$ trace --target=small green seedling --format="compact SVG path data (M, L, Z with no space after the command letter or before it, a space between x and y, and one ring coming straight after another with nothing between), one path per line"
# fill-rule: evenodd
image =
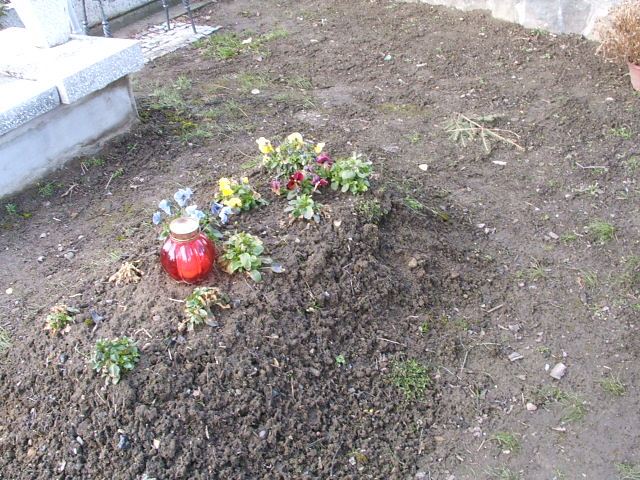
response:
M186 318L182 325L186 327L187 331L192 331L196 325L202 324L206 324L210 326L217 326L216 317L212 310L216 306L222 309L229 309L231 306L228 297L222 296L217 288L213 287L202 287L195 288L193 292L185 301L184 309Z
M10 332L6 329L4 327L0 326L0 355L4 354L9 348L12 345Z
M307 194L301 194L288 202L288 206L283 211L288 212L293 222L294 221L299 219L312 220L319 224L322 214L322 204L314 201L311 195Z
M18 213L18 211L16 205L12 203L9 203L5 205L5 208L8 214L12 216L16 216Z
M409 359L404 361L392 363L392 371L389 378L390 382L402 391L406 402L423 398L427 390L433 386L433 380L429 377L429 368L421 364L415 359Z
M259 282L263 279L260 269L267 267L276 273L280 273L285 270L278 264L272 264L272 260L267 257L263 257L264 247L262 242L258 237L244 232L238 232L230 236L228 240L224 242L224 252L220 259L225 271L230 274L240 270L245 271L255 282Z
M495 480L519 480L520 476L515 472L509 468L505 466L499 467L493 467L485 471L489 478Z
M111 341L104 339L100 339L96 343L91 361L92 367L95 371L101 374L105 379L105 383L117 384L120 380L123 373L130 371L134 368L139 361L140 355L136 343L131 339L127 337L122 337Z
M54 194L55 188L53 184L49 182L43 185L39 185L39 194L43 197L47 198L52 196Z
M336 364L339 366L343 366L346 365L347 362L345 356L342 354L340 354L335 357Z
M47 317L44 329L50 331L52 335L56 335L59 333L66 333L70 330L71 326L70 324L74 321L76 315L80 311L76 309L63 304L58 304L51 308L51 312Z

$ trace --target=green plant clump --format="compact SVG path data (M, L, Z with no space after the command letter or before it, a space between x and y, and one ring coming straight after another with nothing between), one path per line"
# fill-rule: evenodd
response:
M332 190L339 190L356 194L367 191L370 185L368 179L372 171L371 162L366 160L362 160L362 155L354 152L352 157L336 160L330 171L330 181Z
M289 212L293 220L300 219L310 220L313 219L316 223L320 222L322 206L319 202L315 202L310 194L301 194L288 202L289 206L285 207L285 212Z
M355 208L356 212L361 219L366 223L379 224L385 215L389 213L387 209L383 207L381 203L376 199L372 199L370 200L362 201Z
M433 385L433 380L429 377L429 368L421 364L415 359L409 359L401 362L394 362L392 365L392 372L390 376L390 382L400 389L407 401L412 401L424 397L427 390Z
M604 244L607 243L615 238L616 229L614 225L600 220L595 220L587 225L587 230L593 240L600 244Z
M231 274L239 270L244 270L255 282L259 282L263 279L260 269L272 263L271 259L267 257L263 257L264 247L262 241L256 236L243 232L237 232L231 236L224 243L224 253L220 258L226 272ZM271 270L277 273L282 272L282 267L276 264L271 266Z
M192 294L186 298L184 309L186 317L185 324L187 331L192 331L196 325L204 323L211 326L216 326L215 317L211 307L217 306L222 309L226 309L230 308L229 300L226 296L221 296L220 291L214 287L202 287L195 288Z
M65 333L69 330L70 326L79 310L76 309L63 304L58 304L51 308L51 313L47 316L46 321L45 330L49 330L54 335L60 332Z
M104 339L100 339L96 343L91 361L92 368L106 379L107 384L110 379L112 384L117 384L120 380L122 374L133 369L139 361L140 354L136 343L131 339L127 337L122 337L111 341Z

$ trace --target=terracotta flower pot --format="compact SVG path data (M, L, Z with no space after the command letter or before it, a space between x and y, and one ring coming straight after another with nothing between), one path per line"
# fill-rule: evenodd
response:
M635 64L630 62L627 62L629 67L629 72L632 85L634 89L640 91L640 65Z

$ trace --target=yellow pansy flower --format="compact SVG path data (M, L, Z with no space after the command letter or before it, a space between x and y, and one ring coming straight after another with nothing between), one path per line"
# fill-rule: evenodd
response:
M287 137L287 141L290 143L295 143L296 145L296 149L301 149L303 145L303 138L301 134L297 132L294 132Z
M317 144L316 145L314 149L314 150L316 154L320 154L322 151L326 143L322 142Z
M268 154L272 152L274 150L269 140L264 137L260 137L260 138L256 140L257 143L259 147L259 150L264 154Z
M234 191L227 185L220 187L220 190L223 196L229 196L234 194Z
M221 188L225 186L229 186L231 182L230 179L226 178L227 177L223 177L219 179L219 185Z
M224 205L233 208L240 207L242 206L242 202L240 198L236 197L231 197L233 198L228 199L223 202Z
M248 184L249 182L249 181L248 177L243 177L242 176L241 181L244 184Z

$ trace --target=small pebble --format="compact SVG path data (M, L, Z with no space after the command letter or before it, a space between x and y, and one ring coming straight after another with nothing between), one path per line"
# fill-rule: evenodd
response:
M418 265L418 260L413 257L412 257L408 260L407 265L408 267L412 269L416 268Z
M70 260L74 258L74 252L68 251L70 252L66 252L63 256L65 259Z
M37 261L41 263L44 262L45 258L45 256L42 256L42 255L38 257L37 260Z
M509 354L508 358L511 362L519 360L523 358L523 356L521 353L517 352L512 352L514 353Z
M536 411L538 407L534 404L530 402L529 401L526 405L526 409L529 411Z
M119 441L117 447L118 449L123 450L128 450L130 447L130 440L128 436L124 434L119 434Z
M553 239L556 240L557 240L561 237L555 233L550 231L549 233L548 231L548 236Z
M256 88L255 88L251 90L251 93L254 95L260 94L260 90Z
M565 375L567 368L563 363L558 363L553 367L549 373L551 377L552 377L559 380Z
M7 288L9 289L6 289L5 293L8 295L11 295L13 293L13 289L11 288Z
M47 237L47 233L41 233L40 236L40 238L45 238Z
M258 435L260 439L265 439L267 436L267 431L265 430L261 430Z

